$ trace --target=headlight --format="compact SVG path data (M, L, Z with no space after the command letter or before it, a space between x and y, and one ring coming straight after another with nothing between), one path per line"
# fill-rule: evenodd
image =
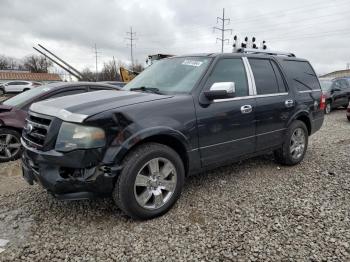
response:
M66 122L63 122L60 129L56 143L55 149L58 151L69 151L77 149L86 149L103 147L105 144L105 133L102 129L95 127L89 127L70 123Z

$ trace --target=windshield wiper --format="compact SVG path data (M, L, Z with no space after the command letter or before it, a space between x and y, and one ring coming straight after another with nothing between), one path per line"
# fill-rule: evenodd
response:
M130 91L138 91L149 92L157 94L162 94L158 88L155 88L142 86L141 87L133 88L130 89Z

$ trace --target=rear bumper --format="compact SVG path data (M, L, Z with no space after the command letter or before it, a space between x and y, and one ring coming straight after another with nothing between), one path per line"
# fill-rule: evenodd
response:
M65 154L52 150L53 151L43 152L29 147L22 141L24 148L22 156L22 169L24 179L30 184L37 183L58 198L63 199L69 199L73 200L90 198L96 195L106 195L111 194L117 173L117 169L110 167L104 166L96 161L101 154L100 150L78 150Z

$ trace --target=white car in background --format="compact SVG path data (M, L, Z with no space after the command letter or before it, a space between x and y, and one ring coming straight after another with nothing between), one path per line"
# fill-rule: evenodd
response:
M29 90L36 87L41 85L42 84L38 82L24 81L8 81L10 82L0 83L0 95L7 93L17 93Z

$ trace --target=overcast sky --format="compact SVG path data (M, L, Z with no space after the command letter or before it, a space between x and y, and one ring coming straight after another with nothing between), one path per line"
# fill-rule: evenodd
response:
M346 68L346 64L350 62L350 7L349 0L308 0L266 0L262 1L252 0L239 1L225 0L160 0L156 1L126 0L80 0L68 1L46 0L0 0L0 54L19 58L34 53L32 47L39 43L47 47L79 69L86 67L94 68L95 62L93 47L96 42L99 53L99 66L113 57L126 62L130 61L130 51L125 36L131 25L136 34L135 58L143 64L148 54L161 53L179 54L213 52L220 52L221 44L216 42L216 36L221 37L219 32L213 32L213 26L219 26L215 18L222 15L222 8L225 8L226 16L232 20L227 28L233 28L233 35L226 32L226 38L230 38L230 44L225 45L225 52L232 52L232 36L236 34L242 37L255 35L258 41L266 40L270 49L295 52L297 56L310 59L318 74Z

